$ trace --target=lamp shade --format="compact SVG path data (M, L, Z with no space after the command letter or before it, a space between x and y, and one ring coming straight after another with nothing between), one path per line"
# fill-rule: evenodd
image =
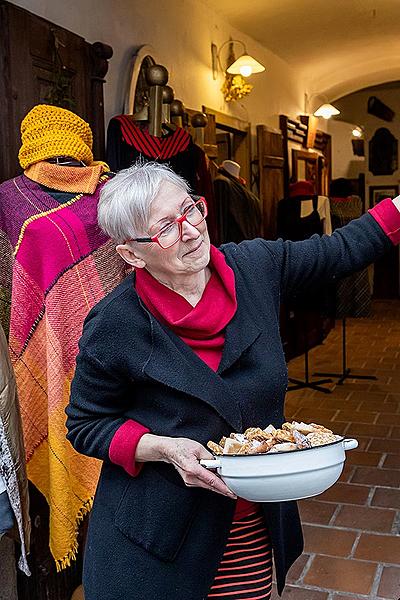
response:
M319 117L323 117L324 119L328 119L341 113L340 112L340 111L331 104L325 103L327 104L323 104L314 112L314 116Z
M251 56L247 54L244 54L236 60L227 68L227 73L234 75L240 74L244 77L247 77L254 73L259 73L265 71L265 67Z

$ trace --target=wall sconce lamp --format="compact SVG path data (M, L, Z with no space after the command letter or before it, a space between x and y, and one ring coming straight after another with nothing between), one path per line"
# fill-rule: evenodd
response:
M329 119L333 116L340 114L340 111L334 106L327 102L322 104L321 104L313 114L313 115L317 117L321 117L325 119ZM305 93L305 110L306 114L310 114L310 107L311 101L314 97L318 97L323 98L327 101L328 100L326 96L322 96L316 93L309 96Z
M219 48L214 44L211 45L213 79L217 80L218 68L225 73L225 80L221 90L227 102L240 99L251 92L253 86L247 82L244 78L248 77L255 73L260 73L265 71L265 67L248 53L244 43L239 40L233 40L231 39L224 42ZM221 51L229 43L229 52L227 60L227 69L223 68L221 62ZM233 45L236 43L242 44L243 52L237 60L234 54Z
M352 131L352 133L353 137L357 138L361 138L363 135L363 129L360 127L359 126L355 126Z

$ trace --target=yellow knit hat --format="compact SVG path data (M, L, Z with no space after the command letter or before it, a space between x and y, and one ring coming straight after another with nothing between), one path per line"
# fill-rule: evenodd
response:
M34 163L58 156L67 156L82 161L88 165L94 161L92 152L93 138L89 124L71 111L51 105L40 104L30 110L21 123L21 133L22 145L19 152L19 160L21 167L25 169Z

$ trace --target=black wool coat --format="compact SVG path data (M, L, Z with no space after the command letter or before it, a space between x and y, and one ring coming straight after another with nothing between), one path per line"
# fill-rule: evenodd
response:
M203 444L234 431L241 432L251 426L281 425L284 420L284 399L287 386L287 371L279 333L279 308L282 296L291 295L318 282L360 270L384 253L392 244L372 217L367 214L329 236L316 236L303 242L252 240L220 247L235 274L238 309L227 327L223 355L217 372L213 371L185 344L146 310L134 290L134 278L130 276L92 310L85 321L67 415L68 438L77 451L104 461L90 519L84 567L85 600L147 599L152 600L201 600L206 598L222 555L234 512L235 501L207 490L185 487L174 467L165 463L147 463L135 479L109 460L108 451L112 438L119 426L129 419L140 421L155 434L191 438ZM272 543L278 588L282 592L287 571L304 547L296 502L262 503Z

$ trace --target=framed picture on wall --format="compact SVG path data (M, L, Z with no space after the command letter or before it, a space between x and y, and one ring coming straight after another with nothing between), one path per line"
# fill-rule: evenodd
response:
M378 203L382 200L386 198L394 198L399 195L399 185L380 185L378 186L369 186L369 198L370 208L372 208Z

